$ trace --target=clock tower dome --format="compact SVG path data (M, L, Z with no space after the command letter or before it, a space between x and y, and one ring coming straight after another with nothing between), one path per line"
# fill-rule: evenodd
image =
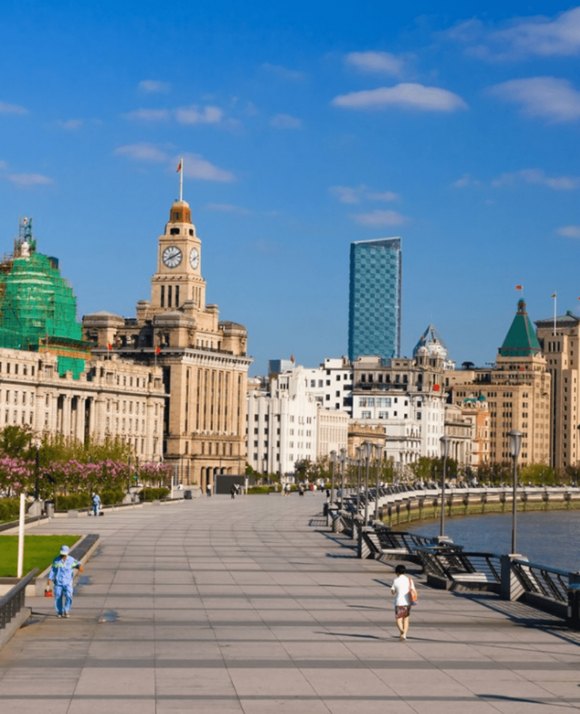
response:
M175 310L183 306L186 302L197 311L203 312L206 307L205 296L206 284L201 274L201 243L191 219L191 208L185 200L177 200L171 206L169 219L164 232L158 239L157 271L152 279L152 293L151 308L156 312Z

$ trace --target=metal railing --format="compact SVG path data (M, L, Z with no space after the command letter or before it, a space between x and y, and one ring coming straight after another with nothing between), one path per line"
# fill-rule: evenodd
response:
M563 605L568 606L568 595L570 587L570 573L564 570L517 559L511 562L512 569L524 591L524 595L530 595Z
M26 587L30 582L34 580L39 571L36 568L31 571L14 586L10 591L0 598L0 630L5 628L14 617L24 608Z

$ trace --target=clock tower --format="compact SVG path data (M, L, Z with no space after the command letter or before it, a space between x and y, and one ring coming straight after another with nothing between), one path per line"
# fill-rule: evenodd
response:
M152 279L152 293L151 308L154 313L180 309L186 302L196 311L203 312L206 307L205 296L206 284L201 274L201 243L191 219L191 208L185 200L177 200L171 206L169 218L164 232L158 239L157 271Z

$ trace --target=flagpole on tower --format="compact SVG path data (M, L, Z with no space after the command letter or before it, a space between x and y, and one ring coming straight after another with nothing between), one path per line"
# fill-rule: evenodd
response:
M552 297L553 301L553 336L557 335L556 334L557 318L557 292L554 292L551 297Z
M181 157L177 168L177 172L179 173L179 202L183 201L183 157Z

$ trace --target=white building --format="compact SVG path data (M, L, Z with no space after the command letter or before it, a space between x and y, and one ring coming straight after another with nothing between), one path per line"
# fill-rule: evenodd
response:
M326 381L326 374L321 375L319 371L296 366L276 376L272 376L268 389L253 389L248 392L247 448L248 452L248 462L257 472L285 474L294 473L296 461L307 460L315 462L317 458L327 456L331 451L346 448L348 439L348 413L335 410L328 410L323 407L326 385L318 386L319 380ZM309 385L316 381L315 392Z

